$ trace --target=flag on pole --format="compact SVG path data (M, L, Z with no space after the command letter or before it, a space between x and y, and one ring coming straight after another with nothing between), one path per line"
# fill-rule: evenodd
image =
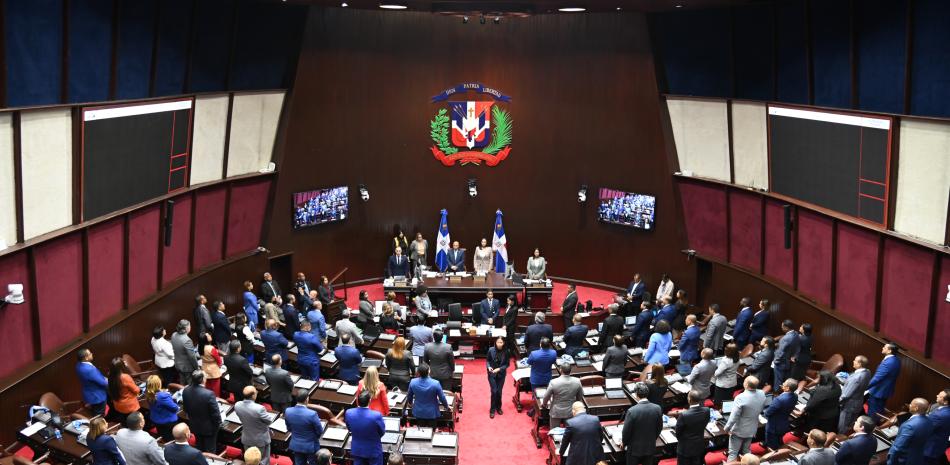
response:
M503 214L500 209L496 211L496 218L493 235L492 247L495 252L495 271L499 273L504 273L506 270L506 265L508 260L508 256L506 247L507 241L503 226L502 219Z
M447 221L447 209L441 209L441 218L437 236L437 241L435 263L441 272L445 271L447 267L447 254L451 244L450 236Z

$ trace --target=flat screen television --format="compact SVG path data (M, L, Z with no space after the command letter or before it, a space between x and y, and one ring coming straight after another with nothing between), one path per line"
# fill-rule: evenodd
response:
M655 215L655 196L633 193L604 188L601 188L599 192L600 205L598 211L598 216L601 221L641 229L650 230L654 229Z
M344 220L348 214L348 186L337 187L303 192L293 194L293 217L294 229L298 229L336 221Z

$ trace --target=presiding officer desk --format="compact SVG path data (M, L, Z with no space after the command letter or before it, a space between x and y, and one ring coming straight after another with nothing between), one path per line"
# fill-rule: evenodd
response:
M506 279L502 273L489 272L485 277L478 277L471 275L460 277L439 276L421 278L414 287L411 281L396 282L384 281L384 292L395 292L400 303L405 304L411 300L414 295L416 287L422 285L427 288L429 297L434 306L440 306L440 302L461 303L466 306L474 302L478 302L484 299L488 290L492 290L495 296L504 306L504 300L508 295L517 294L519 302L526 302L528 308L542 310L550 307L553 288L542 283L521 285L513 283L511 279Z

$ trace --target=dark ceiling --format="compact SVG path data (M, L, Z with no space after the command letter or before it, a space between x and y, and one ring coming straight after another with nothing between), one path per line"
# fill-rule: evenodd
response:
M583 7L589 12L626 11L656 12L660 11L693 10L754 3L761 3L768 0L543 0L481 1L459 0L346 0L348 8L367 9L379 9L380 3L399 4L409 7L405 11L418 11L451 14L476 13L497 13L514 15L523 14L544 14L548 13L571 14L577 13L560 13L557 9L565 7ZM344 0L279 0L297 4L306 4L329 7L341 7Z

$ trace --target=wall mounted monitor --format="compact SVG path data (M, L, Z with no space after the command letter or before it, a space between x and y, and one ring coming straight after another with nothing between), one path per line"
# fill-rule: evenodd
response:
M893 122L891 118L843 112L831 112L780 106L768 106L770 172L770 190L782 195L882 226L886 226L888 214L890 178L889 170Z
M348 214L348 187L343 186L324 189L301 192L293 194L293 222L294 230L326 223L344 220Z
M654 229L656 200L654 196L627 192L605 188L601 188L599 192L600 205L598 211L598 216L601 221L641 229L650 230Z
M82 153L82 220L90 220L164 195L187 186L189 182L189 174L193 100L189 98L169 101L83 108L81 133Z

